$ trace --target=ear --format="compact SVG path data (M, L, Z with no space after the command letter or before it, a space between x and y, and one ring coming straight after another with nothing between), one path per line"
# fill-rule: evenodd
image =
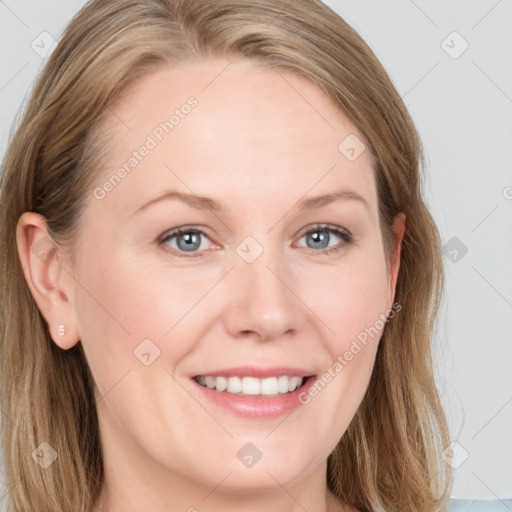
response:
M53 340L60 348L67 350L76 344L79 340L73 298L73 280L70 273L70 269L65 269L64 257L49 234L45 217L32 212L24 212L18 220L16 235L18 252L27 284L39 310L48 324L48 329ZM59 326L64 326L64 333L59 332Z
M389 310L393 305L396 291L396 284L400 266L402 241L405 231L405 225L406 217L403 212L400 212L394 217L393 230L395 237L395 246L390 261L389 296L390 298L387 309Z

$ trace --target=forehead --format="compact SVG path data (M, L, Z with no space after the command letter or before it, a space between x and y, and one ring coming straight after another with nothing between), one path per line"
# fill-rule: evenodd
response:
M268 196L292 195L297 201L311 190L312 195L328 192L335 186L345 186L360 192L372 204L376 202L375 184L369 151L363 151L363 138L351 121L333 104L325 93L306 78L285 71L268 68L252 61L214 58L172 68L164 67L144 77L127 90L108 111L104 128L110 149L97 184L102 185L117 174L123 174L121 181L117 177L105 203L121 209L139 199L148 198L167 188L207 195L242 200L261 199Z

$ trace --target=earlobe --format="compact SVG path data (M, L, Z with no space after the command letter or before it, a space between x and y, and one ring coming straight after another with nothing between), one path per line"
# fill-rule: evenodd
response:
M46 221L44 217L32 212L24 212L18 220L16 236L18 252L26 282L39 310L47 322L50 334L55 343L62 349L67 350L76 344L79 340L75 318L75 312L72 299L71 283L63 266L63 258L48 232Z

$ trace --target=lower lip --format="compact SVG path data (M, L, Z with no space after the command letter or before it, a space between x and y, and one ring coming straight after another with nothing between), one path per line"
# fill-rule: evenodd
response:
M303 396L307 395L309 388L316 382L316 376L312 376L307 378L303 385L292 392L272 397L257 396L251 395L242 396L224 391L220 392L201 385L191 378L193 384L199 388L209 400L223 407L240 416L247 417L277 417L295 409L304 404L299 400L299 396Z

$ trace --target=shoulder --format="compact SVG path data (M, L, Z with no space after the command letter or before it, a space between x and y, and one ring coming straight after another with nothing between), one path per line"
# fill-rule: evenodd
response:
M512 509L512 497L511 499L495 500L478 500L456 499L450 499L448 512L510 512Z

